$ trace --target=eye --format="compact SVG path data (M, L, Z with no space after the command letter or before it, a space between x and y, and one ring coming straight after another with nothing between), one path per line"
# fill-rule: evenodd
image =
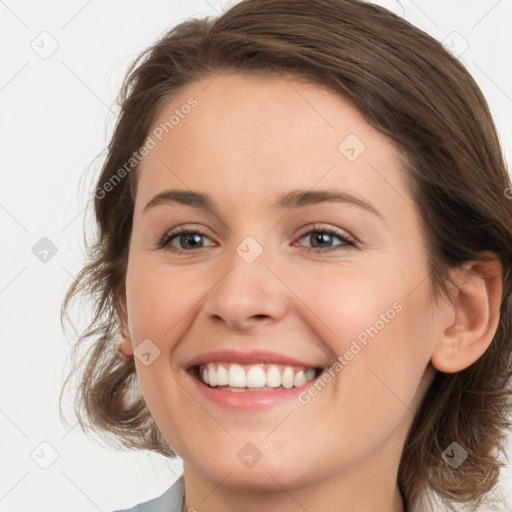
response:
M311 240L311 246L306 248L307 252L315 251L319 252L333 250L349 246L350 247L355 247L354 241L344 232L330 226L319 226L315 225L313 230L308 231L302 235L298 240L307 239ZM337 238L343 243L336 245L325 245L331 243L333 238Z
M308 239L312 242L310 246L304 248L309 252L314 251L319 252L323 252L346 247L355 247L355 243L346 233L342 231L327 225L315 225L313 229L304 233L300 236L299 240ZM158 247L167 249L177 253L192 252L206 247L201 240L202 236L208 238L207 235L197 230L189 230L181 228L166 233L158 239ZM330 244L335 237L343 243L335 245Z
M177 229L166 233L159 239L158 248L167 248L170 250L177 252L190 252L204 247L201 242L201 237L208 237L203 233L196 230ZM177 247L172 242L176 242L181 246Z

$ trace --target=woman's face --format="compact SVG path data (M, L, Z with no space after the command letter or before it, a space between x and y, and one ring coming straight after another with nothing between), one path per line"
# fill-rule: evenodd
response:
M163 108L150 133L153 142L142 162L138 181L126 281L127 319L141 389L152 416L187 468L206 479L254 489L290 489L347 475L377 482L394 479L406 435L418 403L433 377L429 363L441 312L435 307L418 216L402 178L395 144L367 123L359 111L341 97L316 86L291 79L265 79L223 74L190 85ZM197 380L204 373L224 386L209 386ZM325 370L315 380L315 369ZM174 235L179 229L189 235Z

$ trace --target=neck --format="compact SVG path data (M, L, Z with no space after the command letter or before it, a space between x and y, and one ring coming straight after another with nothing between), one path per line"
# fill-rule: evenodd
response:
M349 468L342 474L323 474L315 481L307 481L307 485L285 486L271 475L272 471L262 471L246 482L241 482L239 476L234 478L235 472L228 472L225 477L219 481L210 480L194 467L184 461L185 485L185 498L183 511L218 512L261 512L261 510L270 510L278 512L323 512L328 509L340 512L408 512L396 483L397 470L399 461L395 459L393 468L388 465L370 463L357 468Z

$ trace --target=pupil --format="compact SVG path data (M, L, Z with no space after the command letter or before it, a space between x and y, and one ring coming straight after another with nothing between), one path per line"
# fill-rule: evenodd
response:
M327 233L317 233L316 235L315 233L313 240L315 240L315 244L313 244L315 247L316 242L322 243L322 241L327 242L329 242L329 239L331 235Z
M185 243L182 244L186 246L186 241L191 239L192 237L196 237L196 242L200 235L196 234L189 234L187 235L183 235L181 238L181 242L185 241ZM195 242L194 244L193 242L192 247L196 246ZM200 245L199 241L196 245Z

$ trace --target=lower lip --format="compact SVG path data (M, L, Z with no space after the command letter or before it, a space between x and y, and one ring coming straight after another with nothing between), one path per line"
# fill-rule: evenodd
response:
M236 392L209 387L201 382L189 371L186 372L193 381L199 392L209 400L229 409L238 410L256 410L268 408L297 398L298 395L314 383L316 379L308 382L302 386L288 389L282 388L277 388L272 391L254 391Z

